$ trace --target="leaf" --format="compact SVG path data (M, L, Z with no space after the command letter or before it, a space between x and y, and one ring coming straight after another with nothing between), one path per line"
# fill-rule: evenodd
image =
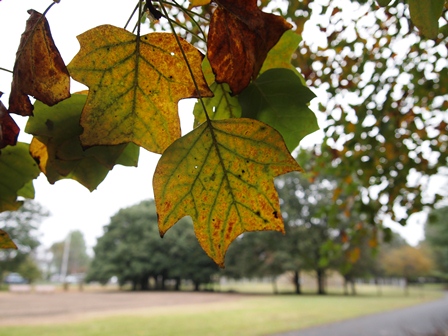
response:
M30 148L32 155L39 163L39 167L47 177L48 181L52 184L63 178L70 178L76 180L92 191L102 182L110 170L118 163L130 166L137 166L139 152L139 148L133 144L126 144L111 146L96 146L83 150L79 140L82 129L79 123L81 112L86 100L87 96L83 94L74 94L70 98L53 107L49 107L39 102L35 102L35 117L30 117L25 129L27 133L35 135Z
M189 0L190 6L189 4L189 9L190 9L194 7L203 6L209 4L210 4L211 0Z
M56 46L55 46L47 20L39 13L33 10L29 10L30 17L27 21L25 31L22 35L13 71L13 79L10 97L9 98L9 112L25 116L33 115L33 107L28 96L30 95L46 104L51 106L69 97L70 97L70 76Z
M17 247L16 245L10 237L8 233L5 231L0 229L0 249L16 249L17 251Z
M273 127L282 134L288 149L291 151L297 147L303 137L319 129L315 114L308 108L307 103L316 96L310 89L303 85L299 77L292 71L288 69L270 69L262 74L245 90L239 95L239 101L242 107L243 117L250 118L262 121Z
M213 12L208 38L208 48L207 55L218 83L228 83L234 95L239 94L249 84L251 80L256 78L269 51L278 41L283 33L293 27L280 16L262 12L257 6L257 0L240 1L236 0L220 0L215 2L220 6Z
M302 170L287 150L281 137L277 131L258 121L249 119L227 119L203 124L168 147L157 165L153 180L154 193L158 215L159 230L162 236L180 219L187 215L192 216L196 235L200 244L207 254L220 266L224 267L224 255L231 242L242 233L249 231L272 230L284 232L284 228L277 195L273 182L274 177L291 171Z
M198 96L184 60L174 35L166 33L153 33L138 37L123 29L108 25L104 25L92 29L77 37L82 48L69 65L69 69L73 78L87 85L90 89L86 104L81 117L81 124L84 129L81 138L82 146L111 145L132 142L153 152L160 153L181 135L177 106L178 101L183 98L193 98ZM212 93L207 86L201 71L202 54L185 40L181 39L181 44L192 69L202 97L210 97Z
M423 36L434 39L437 38L439 27L438 21L442 13L445 2L445 0L433 0L429 1L413 0L408 0L410 13L412 22L417 26Z
M299 44L302 39L300 35L291 30L288 30L283 34L278 42L269 52L266 58L260 71L261 74L270 69L277 68L284 68L292 70L301 80L304 86L306 85L305 80L300 73L291 63L291 57L295 52Z
M8 146L2 149L0 157L0 212L7 211L13 211L18 209L22 205L22 201L17 201L17 196L34 195L34 192L30 193L29 188L30 188L29 183L38 176L40 172L35 162L29 153L29 144L19 142L14 146ZM26 185L29 190L25 193L23 189Z
M0 100L0 149L1 149L9 145L14 146L17 142L17 140L20 129L10 115L8 111ZM1 98L1 92L0 95Z
M209 62L206 57L202 63L202 68L206 81L214 95L212 98L203 98L204 104L211 120L219 120L231 118L237 118L241 117L241 108L237 97L231 95L229 86L225 83L219 84L214 81L214 76ZM193 112L194 116L195 116L194 127L196 127L206 120L203 107L199 100L195 105Z

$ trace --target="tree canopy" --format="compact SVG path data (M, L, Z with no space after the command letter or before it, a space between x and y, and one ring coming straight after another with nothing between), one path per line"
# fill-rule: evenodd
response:
M111 218L110 223L104 227L104 235L98 239L97 244L94 248L95 255L88 272L87 281L95 280L105 284L113 275L117 277L120 284L131 282L134 290L138 289L145 290L149 289L151 278L157 289L164 289L167 279L175 280L177 290L181 280L190 280L198 290L199 284L210 283L212 274L216 273L218 269L210 259L203 253L194 236L191 221L184 219L161 239L157 235L157 216L154 200L149 200L121 210Z
M36 267L33 260L30 258L40 244L39 239L38 228L42 220L46 218L50 214L41 205L28 199L18 210L4 212L0 214L0 232L7 232L14 237L15 248L0 249L0 281L2 280L5 272L15 272L22 271L22 275L27 277L30 281L36 279Z
M131 166L137 164L139 147L162 154L153 179L160 235L164 234L185 215L193 218L194 231L202 248L218 265L223 266L227 248L241 233L264 230L285 231L273 178L277 176L302 169L290 154L307 134L317 130L317 118L308 105L317 92L321 96L318 109L323 115L323 145L315 149L316 162L310 175L332 175L339 185L332 189L334 202L328 206L329 213L339 213L369 223L373 241L383 228L383 221L389 218L404 224L409 215L437 202L440 197L423 197L427 183L447 162L447 32L448 12L445 0L433 0L426 6L417 0L401 1L348 0L344 2L326 0L259 1L216 0L212 1L139 1L127 22L135 22L135 30L102 24L79 35L79 53L66 66L55 44L45 14L65 4L55 1L42 13L32 9L16 55L8 107L0 105L1 136L0 141L1 190L0 211L18 209L20 197L33 197L32 180L42 171L51 184L63 178L73 178L93 191L116 164ZM189 98L197 98L194 130L181 138L177 102ZM25 131L34 136L30 144L16 143L19 130L10 114L29 117ZM70 77L86 85L89 92L70 93ZM355 239L360 233L354 221L348 221L347 239ZM146 21L151 21L149 33L142 32ZM341 216L328 216L333 221ZM37 99L33 105L30 96Z

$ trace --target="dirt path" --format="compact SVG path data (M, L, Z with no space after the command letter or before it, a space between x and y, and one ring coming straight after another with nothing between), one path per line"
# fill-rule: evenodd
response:
M154 310L183 305L197 305L218 302L236 301L247 296L244 295L221 293L165 292L58 292L49 294L17 293L0 293L0 325L39 324L64 322L105 315L127 313L132 312Z

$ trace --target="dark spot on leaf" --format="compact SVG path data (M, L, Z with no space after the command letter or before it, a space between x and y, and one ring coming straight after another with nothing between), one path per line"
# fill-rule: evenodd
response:
M214 172L210 178L211 181L215 181L216 175Z
M47 119L45 123L46 126L49 131L52 131L54 128L54 122L52 120L48 119Z
M244 174L245 172L245 170L240 171Z
M261 216L261 215L260 211L256 211L255 213L257 216Z
M273 214L275 218L278 218L278 214L277 211L274 211Z

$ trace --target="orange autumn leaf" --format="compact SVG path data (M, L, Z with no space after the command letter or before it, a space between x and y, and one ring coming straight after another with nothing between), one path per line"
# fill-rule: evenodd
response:
M21 41L19 46L13 71L13 78L10 97L9 98L9 112L25 116L29 116L33 114L33 107L28 96L30 95L44 103L51 106L69 97L70 97L70 77L60 54L53 40L48 22L41 14L33 10L29 10L30 17L27 21L25 32L22 35Z
M260 11L255 0L240 1L236 0L220 0L216 1L219 6L213 14L210 24L207 55L218 83L228 83L233 93L238 94L249 84L251 80L256 78L270 49L276 44L284 32L293 27L282 17Z
M285 232L277 194L273 181L274 177L293 171L302 171L290 154L281 136L276 130L261 122L250 119L242 118L206 122L168 147L161 157L154 174L153 183L160 232L162 236L180 219L188 215L192 217L196 236L203 249L217 264L223 267L225 253L232 241L244 232L271 230Z
M161 153L174 141L181 136L180 123L177 109L179 99L199 97L189 71L175 37L167 33L152 33L139 37L123 29L108 25L104 25L92 29L77 37L82 48L68 66L71 74L74 79L87 85L90 89L81 117L81 126L85 129L80 138L83 146L106 145L114 145L132 142L152 152ZM213 96L206 83L201 69L203 55L189 43L179 38L196 80L202 97Z

